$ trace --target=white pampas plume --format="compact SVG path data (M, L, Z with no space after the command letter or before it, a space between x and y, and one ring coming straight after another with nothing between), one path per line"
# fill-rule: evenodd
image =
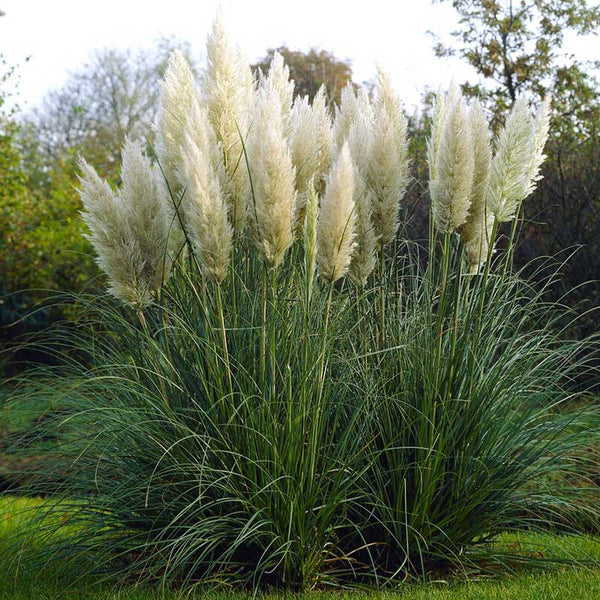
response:
M157 170L152 168L150 161L143 153L140 144L127 141L123 150L122 187L117 194L110 187L84 159L79 160L82 173L80 194L84 208L82 216L90 231L88 237L96 251L98 264L108 277L110 284L109 291L120 300L139 309L151 304L156 293L170 273L171 264L167 252L167 235L169 223Z
M440 87L435 96L433 106L433 114L431 126L431 134L427 141L427 159L429 170L429 178L431 182L437 178L436 170L436 159L441 140L446 114L446 100L445 96Z
M377 246L377 238L372 221L372 205L371 192L366 190L366 193L355 195L355 211L356 215L355 224L355 237L356 243L352 254L352 258L349 270L349 274L354 283L359 287L364 285L368 277L375 267L376 261L375 251Z
M160 83L161 88L159 109L153 125L156 134L155 149L162 174L160 183L163 188L163 196L166 206L166 210L171 224L169 236L169 251L172 256L176 255L184 245L185 241L181 227L181 217L178 213L178 205L180 201L181 189L178 183L177 174L180 164L181 149L183 142L183 130L187 114L193 98L198 94L195 83L193 73L187 60L180 50L175 50L169 56L168 65L163 79Z
M293 242L293 229L295 202L295 174L289 149L284 135L280 102L278 94L272 86L259 88L256 97L254 120L248 139L248 156L252 181L252 197L249 202L249 211L252 222L252 237L268 266L277 267L281 262L287 249Z
M291 157L296 171L296 188L300 196L305 200L309 182L314 178L318 167L319 150L314 112L308 100L308 96L296 98L291 114L292 132L290 140Z
M368 114L359 111L355 116L344 139L344 143L348 145L351 157L358 172L364 180L364 184L366 187L370 162L370 158L373 142L373 123Z
M476 273L487 257L494 218L493 213L486 207L486 199L490 175L492 155L489 126L482 105L476 101L469 112L474 158L474 173L469 215L465 223L460 227L459 232L466 249L467 266L471 273Z
M320 276L326 280L332 283L344 276L348 269L354 248L355 228L356 217L354 205L354 168L347 142L345 143L334 164L328 179L325 194L322 200L320 210L317 227L317 264Z
M378 95L374 106L373 131L369 154L368 173L368 186L372 193L372 207L375 230L380 246L388 244L395 239L399 224L400 202L405 193L409 178L408 171L409 167L408 154L407 125L401 106L401 102L384 73L379 69L378 76Z
M308 97L297 98L294 104L291 115L292 132L290 139L290 146L292 159L296 172L297 206L296 211L298 219L303 223L304 213L304 206L308 193L309 182L313 181L316 190L321 192L323 179L330 165L332 136L331 123L324 95L324 88L321 87L311 106L308 101Z
M176 201L178 196L177 173L180 162L181 149L183 144L183 131L192 99L198 94L192 70L187 60L181 51L177 49L170 53L164 79L160 83L161 90L158 114L154 124L156 135L155 148L162 170Z
M373 111L370 100L366 91L361 88L357 93L353 84L349 83L342 89L340 106L336 110L333 129L334 145L335 154L339 153L350 132L353 123L361 116L368 122L371 122L373 115Z
M205 145L199 144L200 149L204 148L208 152L207 156L214 174L218 179L224 197L226 200L226 190L229 183L223 159L222 148L210 123L207 107L202 102L200 96L195 96L192 101L187 116L184 129L184 148L186 144L185 137L188 136L193 140L200 139L204 140ZM178 171L178 176L180 185L185 188L187 182L180 167ZM185 204L186 194L182 200L182 204Z
M314 122L318 144L318 154L317 167L315 175L315 186L318 193L323 192L324 177L331 167L332 153L333 135L331 114L327 102L327 96L325 86L322 85L313 100L312 106L314 118Z
M354 200L356 217L355 226L356 234L355 245L349 270L349 274L354 283L359 286L363 286L376 264L375 252L377 244L377 236L373 225L372 214L372 194L367 185L366 178L367 178L372 137L371 122L370 124L361 113L351 126L347 141L348 147L355 167L354 180Z
M246 162L244 158L241 137L246 136L250 125L250 112L253 99L254 87L251 69L240 53L232 48L229 42L221 15L219 14L214 22L212 31L207 40L207 66L202 75L202 95L208 109L208 117L223 151L223 161L227 176L227 182L223 191L226 195L231 223L237 235L243 231L247 215L246 203L249 184Z
M550 112L551 98L548 96L542 100L535 117L533 125L534 133L532 140L531 158L526 175L527 184L523 200L535 190L537 183L542 177L540 174L540 167L546 157L543 152L548 137L550 126Z
M499 222L505 222L513 219L518 207L527 194L531 184L529 180L534 151L534 129L527 102L524 98L519 98L515 103L504 127L499 134L496 145L496 153L492 161L489 192L488 197L488 206Z
M430 172L435 173L435 179L429 181L433 217L436 228L443 233L451 233L465 223L469 212L474 173L474 161L471 131L466 105L461 95L455 90L451 90L447 100L442 133L436 155L434 168L430 168Z
M227 205L222 189L222 177L218 176L221 170L219 151L215 135L210 125L206 111L200 107L198 102L194 101L190 109L184 134L184 143L182 151L182 166L179 174L181 185L186 189L182 202L182 212L185 230L190 240L203 272L210 278L218 282L226 278L231 253L233 233L227 217Z
M290 73L289 68L285 64L283 56L278 52L274 52L267 74L260 74L259 87L271 88L277 94L280 104L284 136L288 139L292 130L291 115L294 93L295 83L290 78Z

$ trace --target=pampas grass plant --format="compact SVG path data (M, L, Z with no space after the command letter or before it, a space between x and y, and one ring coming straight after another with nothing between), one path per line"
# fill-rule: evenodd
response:
M279 55L256 85L227 40L220 20L208 39L208 65L197 90L182 56L175 53L167 71L157 132L156 167L133 142L125 148L121 191L115 192L82 160L81 194L90 237L115 298L81 298L90 319L75 330L55 332L44 344L45 350L64 357L61 366L24 375L13 401L44 396L60 409L39 424L38 436L55 441L37 470L33 462L26 492L48 498L36 511L36 528L22 531L9 558L22 560L29 547L33 566L61 559L81 573L97 571L123 582L146 580L184 588L213 583L309 589L327 584L384 586L450 569L489 572L501 565L544 562L494 543L505 530L546 526L555 514L565 527L563 507L571 502L573 489L548 486L547 473L578 473L577 453L598 438L598 411L592 408L562 413L561 406L590 391L572 383L592 369L596 340L569 341L564 335L575 319L510 268L518 208L536 183L548 128L548 102L533 118L524 100L517 102L498 137L491 138L481 105L469 106L456 87L437 97L428 149L433 223L426 262L416 259L416 248L398 237L407 178L406 126L398 97L381 73L373 105L366 94L346 87L332 127L323 92L311 103L294 97L288 71ZM506 219L514 221L504 252L492 253ZM393 242L400 261L382 248ZM21 440L14 451L28 453ZM173 235L182 245L173 253Z

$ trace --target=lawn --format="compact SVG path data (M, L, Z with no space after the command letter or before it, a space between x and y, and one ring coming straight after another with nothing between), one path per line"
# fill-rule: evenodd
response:
M292 596L299 599L334 600L361 600L366 598L409 600L464 600L509 599L546 600L553 599L594 600L600 596L600 539L587 536L555 536L523 533L511 535L502 541L516 551L524 551L558 559L575 559L577 566L564 565L537 571L525 570L495 577L467 574L415 584L406 584L395 590L379 592L325 590ZM195 593L187 594L153 588L132 586L128 588L114 589L109 585L91 579L79 580L70 573L68 577L57 572L41 574L24 570L17 572L8 568L5 560L0 565L0 600L46 600L64 598L83 600L99 600L104 599L135 600L199 598L206 600L233 600L249 598L251 593L236 592L226 589L205 591L199 588ZM37 505L41 500L10 500L6 496L0 503L0 540L5 537L26 517L15 515L20 509ZM290 593L275 592L257 597L275 600L292 597Z

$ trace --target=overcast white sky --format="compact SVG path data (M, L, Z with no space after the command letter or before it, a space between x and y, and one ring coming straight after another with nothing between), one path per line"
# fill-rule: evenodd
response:
M105 47L144 47L160 36L173 36L191 42L195 55L202 56L206 37L218 7L222 7L231 36L251 62L262 56L267 48L284 44L293 49L307 50L312 46L332 51L337 57L351 60L355 80L360 82L374 78L376 63L380 63L390 76L409 109L418 103L425 86L447 85L453 77L459 81L469 78L475 80L470 69L457 59L438 59L433 54L431 37L425 33L429 30L446 37L456 24L456 16L450 4L432 4L430 0L73 0L0 0L0 7L7 15L0 18L0 50L11 64L20 63L20 104L26 108L38 102L49 89L61 86L70 71L77 69L93 49ZM567 49L583 59L600 59L598 37L589 39L568 39Z

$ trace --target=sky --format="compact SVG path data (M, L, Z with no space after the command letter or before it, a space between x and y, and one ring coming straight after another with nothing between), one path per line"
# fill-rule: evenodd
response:
M149 47L160 36L173 36L189 42L195 55L202 60L205 40L217 10L221 7L232 41L239 46L251 63L262 57L267 49L285 44L292 49L305 50L314 47L333 52L336 57L350 60L356 82L373 80L378 64L387 72L409 110L417 106L426 87L447 86L452 79L478 81L473 71L458 58L438 59L433 52L433 38L426 33L431 30L448 41L450 32L456 27L457 17L450 3L432 4L431 0L186 0L0 0L0 8L7 14L0 18L0 51L10 64L18 64L20 77L18 103L26 110L40 101L46 92L63 84L69 73L82 65L93 50L106 47L137 48ZM598 59L598 38L586 39L567 38L566 49L582 59Z

